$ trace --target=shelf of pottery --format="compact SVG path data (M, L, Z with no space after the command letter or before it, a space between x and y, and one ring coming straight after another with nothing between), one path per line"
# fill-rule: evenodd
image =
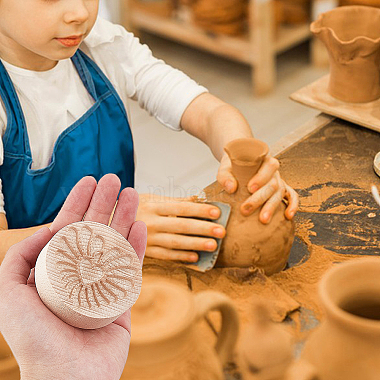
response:
M309 27L311 10L314 3L322 0L123 0L123 22L126 27L133 31L144 30L171 39L250 65L252 69L252 80L255 93L259 95L270 92L274 88L276 81L276 55L310 39L311 35Z

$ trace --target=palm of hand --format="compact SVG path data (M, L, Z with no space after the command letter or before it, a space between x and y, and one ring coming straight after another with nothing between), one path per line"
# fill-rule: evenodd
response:
M130 342L130 334L128 330L114 322L102 329L90 330L77 329L63 322L46 309L38 295L35 285L29 282L27 290L15 290L11 297L18 300L19 310L12 310L12 314L23 314L28 316L27 328L23 333L19 346L12 349L16 352L22 352L16 357L23 373L33 374L37 368L49 368L50 373L58 373L62 371L66 374L67 378L116 379L120 378L122 368L124 367ZM130 310L122 316L130 330ZM28 347L26 353L24 347ZM37 340L36 331L38 335Z

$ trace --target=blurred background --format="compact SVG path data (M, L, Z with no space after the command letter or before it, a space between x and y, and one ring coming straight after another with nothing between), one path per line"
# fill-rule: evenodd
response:
M199 83L208 88L210 92L238 108L248 120L255 136L271 145L312 119L319 112L290 100L289 95L328 73L328 59L323 47L312 38L309 29L310 22L323 12L340 5L360 4L375 5L375 0L235 0L100 0L100 16L126 27L150 47L154 55L186 73ZM136 102L130 101L130 108L136 155L136 188L139 193L153 193L167 196L184 197L196 194L216 179L218 163L204 144L183 132L174 132L166 128L140 108Z

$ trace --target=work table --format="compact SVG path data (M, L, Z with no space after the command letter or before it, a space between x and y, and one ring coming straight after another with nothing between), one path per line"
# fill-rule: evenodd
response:
M145 258L143 273L168 277L181 283L194 292L210 289L222 291L234 300L241 322L241 335L249 322L251 297L264 297L270 306L272 319L278 322L283 322L294 334L297 342L296 355L301 351L305 340L319 323L322 315L317 294L318 284L325 271L335 264L361 256L368 255L372 256L379 255L380 218L380 208L373 199L370 188L372 183L380 187L380 181L373 169L373 160L380 147L380 133L325 115L321 114L270 148L281 164L281 174L285 181L299 193L300 205L296 218L296 233L287 268L281 273L268 277L256 270L221 268L215 268L205 273L198 273L182 265ZM214 339L220 325L219 320L211 313L204 327L204 339ZM239 370L232 366L226 373L226 379L237 379Z
M300 199L300 206L296 219L296 223L301 223L307 220L311 220L313 225L310 230L310 239L312 244L320 246L340 254L371 255L379 255L380 210L371 195L370 188L372 184L380 186L380 180L373 170L373 160L376 154L380 149L380 133L334 118L320 117L315 119L315 129L294 144L277 155L281 165L281 173L284 179L298 192ZM292 259L302 255L302 245L296 241L292 249Z

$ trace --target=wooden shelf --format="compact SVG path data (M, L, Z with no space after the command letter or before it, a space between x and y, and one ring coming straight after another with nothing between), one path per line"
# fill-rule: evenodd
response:
M144 12L140 10L134 10L130 16L131 22L134 28L143 30L202 49L246 63L251 63L249 42L247 38L240 37L240 38L226 36L218 34L209 33L193 25L177 21L173 19L167 19Z
M310 24L309 23L293 26L281 26L279 29L278 35L274 42L274 51L276 54L281 53L290 49L296 46L305 41L309 40L311 36L310 28Z
M130 16L130 20L134 28L143 30L177 41L182 42L195 47L248 64L252 64L255 59L255 54L260 52L251 52L252 47L248 36L233 37L204 31L200 28L190 24L144 12L140 10L134 10ZM281 26L278 32L278 37L273 43L272 50L275 54L280 53L310 38L311 34L309 28L309 24L289 27Z
M311 35L309 23L300 25L288 26L280 26L275 32L273 7L270 0L250 0L249 8L251 23L249 32L246 36L234 37L207 32L200 28L189 23L181 22L172 18L160 16L133 6L133 1L125 0L123 13L125 14L124 24L128 27L137 30L144 30L166 38L184 43L209 52L250 65L252 69L252 77L255 93L261 95L270 92L274 88L276 80L276 55L310 39Z

